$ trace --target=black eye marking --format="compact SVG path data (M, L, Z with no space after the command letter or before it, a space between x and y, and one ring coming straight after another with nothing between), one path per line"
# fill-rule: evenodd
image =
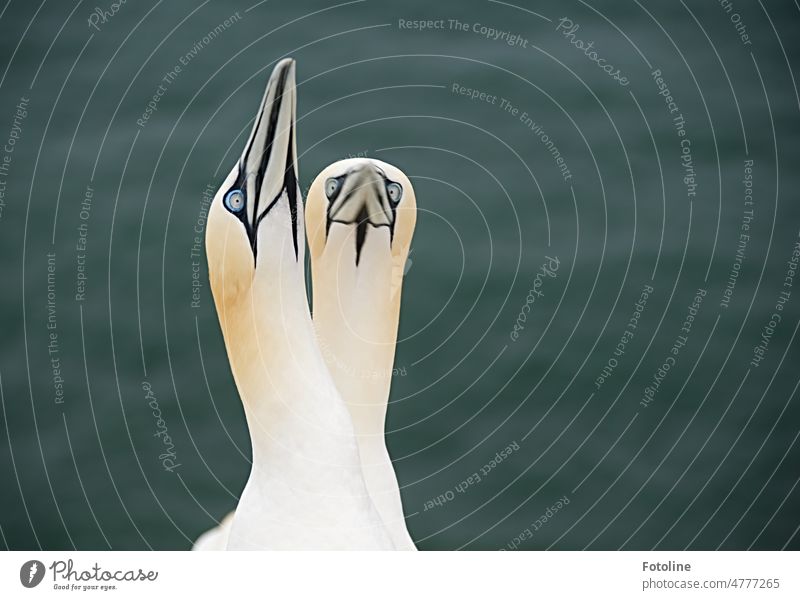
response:
M401 184L390 180L382 172L386 192L389 202L388 202L391 212L391 218L388 226L390 231L390 245L393 241L394 230L396 219L396 208L403 196L403 189ZM394 189L396 192L396 199L393 199L390 189Z
M347 175L328 178L325 183L325 193L329 202L335 201L341 191L345 179Z
M223 204L228 211L240 220L245 229L252 246L250 247L254 247L254 237L253 230L247 218L247 205L248 197L246 191L246 183L241 173L241 168L237 179L227 192L223 198Z
M242 223L247 233L255 261L257 253L257 240L256 231L261 220L272 210L285 191L288 200L293 236L293 242L296 260L299 260L298 225L298 205L302 202L295 171L293 148L287 149L282 185L277 194L270 202L263 212L259 215L259 203L263 182L271 156L284 94L285 81L290 70L286 69L282 73L276 85L279 91L273 100L269 113L266 138L267 142L257 169L254 174L253 215L253 225L248 220L247 201L248 203L246 167L248 158L253 148L257 132L266 111L262 111L254 128L254 133L240 162L237 178L231 189L226 193L226 197L238 189L244 196L243 208L237 212L230 210ZM292 120L289 133L289 139L294 140L294 121Z
M355 241L356 251L355 264L359 264L362 250L365 242L369 225L376 227L387 226L390 233L390 245L393 241L394 229L396 218L396 208L402 198L403 192L402 185L387 178L384 171L377 169L383 181L374 181L370 183L376 196L383 199L385 194L391 215L388 219L389 223L376 224L371 222L365 205L353 221L344 221L333 217L331 213L332 206L341 194L346 178L354 172L352 170L340 176L328 178L325 182L324 189L328 202L328 207L326 213L326 238L329 233L332 223L336 222L344 224L356 224ZM351 189L340 204L345 204L358 189Z
M237 188L234 188L227 192L224 198L224 204L229 211L233 213L240 213L245 207L245 195L243 191Z
M399 183L386 180L386 189L388 198L390 202L396 206L402 198L403 194L403 188Z
M333 220L331 217L330 211L333 204L338 198L341 192L344 187L344 183L350 172L349 172L339 176L328 178L325 183L325 194L328 201L328 205L326 223L326 238L328 234Z

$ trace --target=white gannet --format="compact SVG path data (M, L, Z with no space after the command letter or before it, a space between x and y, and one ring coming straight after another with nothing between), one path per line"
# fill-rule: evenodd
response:
M394 166L369 159L348 159L329 166L319 174L310 188L307 200L306 225L310 247L314 295L313 319L323 355L338 389L351 411L367 488L387 528L397 549L416 550L406 527L397 481L385 444L384 424L394 362L402 280L416 218L415 194L408 178ZM203 534L194 545L195 550L224 550L233 516L232 511L214 528Z
M313 292L313 320L322 353L337 387L351 412L367 488L397 549L416 550L406 527L397 479L386 447L384 430L396 347L403 275L416 221L416 200L410 181L398 168L381 161L363 158L341 160L324 169L311 184L306 201L306 227L311 257Z
M230 524L227 549L394 549L394 545L366 489L350 411L336 388L319 349L308 307L304 275L304 230L301 194L297 178L295 129L296 117L295 67L292 59L284 59L274 68L251 134L241 157L216 194L209 211L206 238L209 279L233 375L243 404L251 438L253 457L252 469Z
M416 550L406 527L398 484L385 443L384 427L394 361L403 275L416 220L415 194L408 178L396 167L380 161L368 159L347 159L330 165L319 174L310 188L306 204L306 226L310 246L314 297L313 321L324 358L338 390L347 403L352 416L367 488L388 530L397 549ZM232 511L214 528L203 534L194 545L195 550L224 550L233 516Z

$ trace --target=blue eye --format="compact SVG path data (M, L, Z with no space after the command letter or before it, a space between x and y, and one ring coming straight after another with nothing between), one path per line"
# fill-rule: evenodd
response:
M225 206L232 212L237 213L243 209L245 204L245 200L244 193L238 189L233 189L227 193L224 199Z
M341 184L341 178L328 178L325 183L325 191L326 195L329 199L338 191Z
M395 204L399 202L402 197L403 191L402 187L399 183L392 182L386 185L386 189L390 200Z

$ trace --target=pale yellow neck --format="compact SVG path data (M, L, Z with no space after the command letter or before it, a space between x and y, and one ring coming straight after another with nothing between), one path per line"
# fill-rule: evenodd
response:
M352 428L347 421L344 403L337 392L315 343L314 332L308 311L303 282L294 276L272 280L262 285L256 283L251 293L244 295L230 307L226 306L219 311L231 366L248 420L253 446L254 460L263 459L269 462L293 450L294 442L288 441L300 434L316 438L318 443L307 449L314 455L326 456L332 449L329 444L340 445L345 449L352 449Z
M392 259L389 242L389 230L385 227L369 229L358 266L355 266L355 250L352 235L348 228L334 224L330 230L324 251L313 259L312 268L314 291L314 323L323 357L350 412L358 442L362 467L368 490L397 548L411 550L415 548L406 528L398 483L385 443L385 423L393 369L398 325L403 263Z
M304 284L298 269L283 274L276 272L255 282L251 291L227 305L217 304L231 366L246 413L253 451L252 469L232 522L228 547L232 549L313 547L324 548L378 548L393 547L366 488L350 415L328 372L318 348L308 310Z
M368 234L358 267L355 267L352 238L334 224L329 235L329 245L321 256L315 259L312 266L314 289L314 323L323 357L331 372L337 386L351 411L357 435L383 437L387 405L391 384L399 319L400 287L393 285L393 270L388 251L388 228L371 229Z

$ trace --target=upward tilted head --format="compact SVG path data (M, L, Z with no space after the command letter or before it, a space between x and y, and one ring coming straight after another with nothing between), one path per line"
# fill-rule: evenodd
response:
M210 207L206 233L206 242L210 282L219 313L222 318L221 303L228 304L250 290L253 284L260 280L272 280L277 283L279 274L287 275L295 271L298 263L302 265L304 249L303 221L297 217L302 210L301 195L297 181L295 120L296 104L295 79L295 61L283 58L276 66L270 78L250 136L239 159L221 185ZM268 246L270 251L260 251Z
M320 353L309 312L304 277L304 233L301 196L297 181L295 137L295 68L292 59L279 62L271 76L250 137L238 161L214 198L207 225L207 251L210 281L230 363L248 423L253 454L252 469L231 522L228 549L377 549L393 547L364 484L351 418Z

